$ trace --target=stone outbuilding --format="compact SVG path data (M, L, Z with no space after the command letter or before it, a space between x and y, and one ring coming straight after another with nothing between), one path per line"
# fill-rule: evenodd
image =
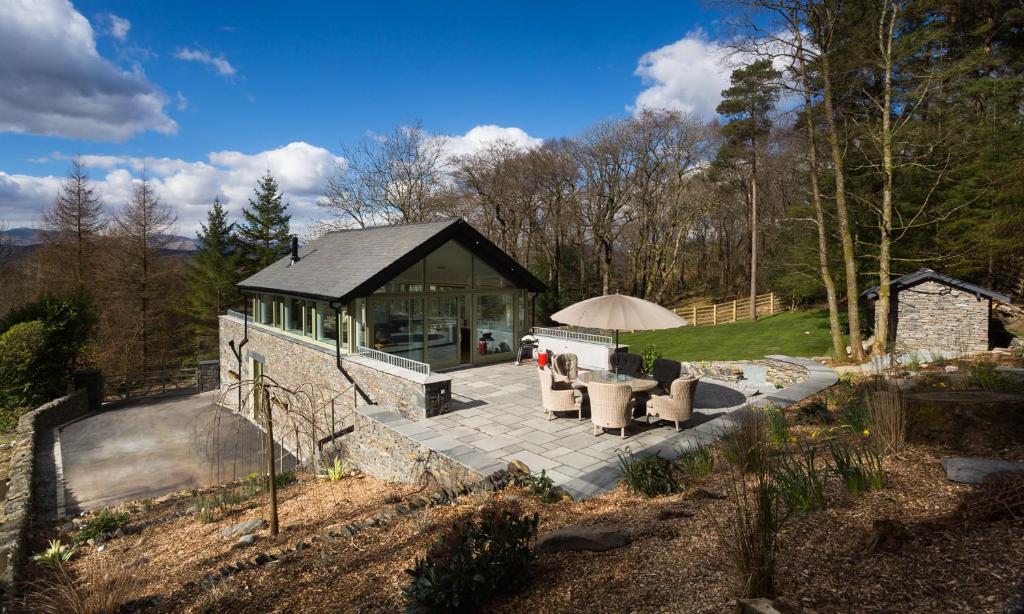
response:
M930 269L922 269L893 280L890 285L890 337L897 352L918 351L938 352L947 355L953 355L959 352L982 352L991 349L992 317L992 301L1011 303L1010 297ZM864 296L873 302L879 299L878 286L865 291ZM875 325L877 330L881 310L875 309Z

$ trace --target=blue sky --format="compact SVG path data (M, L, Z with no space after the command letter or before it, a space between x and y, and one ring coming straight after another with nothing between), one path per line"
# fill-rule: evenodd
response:
M0 5L0 55L13 59L0 68L0 218L12 226L30 223L50 200L71 153L82 153L109 207L118 207L144 164L166 201L177 209L183 232L191 229L216 194L237 211L259 168L274 167L300 221L317 214L313 204L322 181L340 161L340 144L418 120L430 131L455 137L458 151L470 150L488 138L508 138L528 147L546 138L575 135L598 120L631 114L638 107L672 107L708 117L728 76L716 44L721 16L697 2L366 3L6 0Z

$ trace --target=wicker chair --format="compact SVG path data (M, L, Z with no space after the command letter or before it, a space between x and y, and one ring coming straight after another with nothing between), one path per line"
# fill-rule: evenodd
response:
M576 392L569 384L562 382L555 382L551 371L545 368L537 368L541 389L542 403L545 414L549 420L553 419L556 411L576 411L578 415L578 420L582 420L582 401L577 399Z
M563 353L555 356L551 365L555 382L566 382L571 384L577 380L578 376L578 359L576 354L570 353Z
M666 396L662 395L653 396L646 404L646 412L649 420L653 416L666 420L674 421L677 433L680 429L680 423L689 420L693 414L694 397L699 378L680 378L673 381L670 387L670 395Z
M653 364L653 377L658 383L658 388L652 391L651 395L658 394L670 394L670 390L672 382L681 377L682 366L680 362L674 360L663 358L657 358Z
M613 369L619 373L626 374L636 377L642 375L643 360L640 355L621 352L614 352L611 356L609 361Z
M600 429L607 428L620 429L620 434L623 439L626 435L626 427L631 423L634 402L632 398L632 390L628 384L589 382L588 385L591 419L593 423L595 436L600 434Z

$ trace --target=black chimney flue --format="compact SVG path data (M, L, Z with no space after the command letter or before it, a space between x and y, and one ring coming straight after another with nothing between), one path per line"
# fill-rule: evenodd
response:
M299 261L298 248L298 236L291 236L291 265Z

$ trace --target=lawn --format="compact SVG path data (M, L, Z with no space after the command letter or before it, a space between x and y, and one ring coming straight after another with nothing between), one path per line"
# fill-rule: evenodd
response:
M827 310L807 310L795 312L784 312L752 322L748 321L711 326L685 327L669 330L649 331L620 335L620 343L630 345L632 352L639 353L646 345L653 344L666 357L682 361L755 359L771 354L780 354L803 357L822 356L831 354L831 345Z

